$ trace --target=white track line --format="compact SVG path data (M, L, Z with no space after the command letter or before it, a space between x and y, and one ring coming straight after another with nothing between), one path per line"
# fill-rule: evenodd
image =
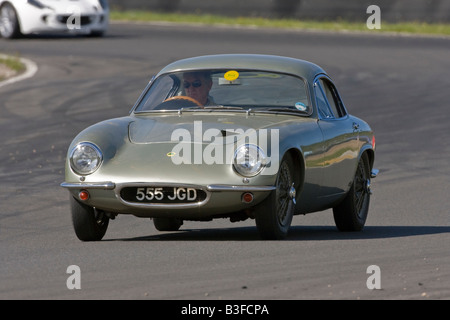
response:
M26 71L14 77L4 80L5 81L0 81L0 88L10 84L30 78L34 76L38 69L38 68L37 64L30 60L23 58L19 58L19 60L25 65ZM9 57L1 54L0 56L0 57L5 58Z

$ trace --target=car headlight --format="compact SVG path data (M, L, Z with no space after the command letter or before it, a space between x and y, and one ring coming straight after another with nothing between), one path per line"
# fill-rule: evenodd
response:
M70 163L72 170L78 174L83 175L87 175L92 173L96 171L100 166L103 160L103 156L99 148L95 145L91 143L87 142L83 142L76 145L70 154Z
M235 151L234 158L233 166L236 171L240 174L244 176L249 177L255 176L260 173L266 164L266 156L263 150L259 147L255 145L251 144L246 144L241 146Z

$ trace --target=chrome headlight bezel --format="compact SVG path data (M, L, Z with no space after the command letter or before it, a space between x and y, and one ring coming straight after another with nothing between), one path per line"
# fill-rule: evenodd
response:
M101 165L103 161L103 155L99 147L92 143L88 142L81 142L76 145L72 150L69 157L70 161L70 166L73 172L79 175L88 175L94 173Z
M266 156L263 150L258 146L254 144L244 144L237 148L234 154L233 163L233 167L236 172L241 175L245 177L253 177L259 174L263 169L266 165Z

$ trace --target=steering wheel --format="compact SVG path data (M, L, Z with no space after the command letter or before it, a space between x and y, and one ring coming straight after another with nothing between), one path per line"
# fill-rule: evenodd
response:
M186 100L191 102L197 105L198 106L202 106L202 104L195 99L191 97L187 96L176 96L169 98L164 101L165 102L179 100Z
M175 96L165 100L154 108L153 110L176 110L182 108L187 108L197 106L202 106L202 104L195 99L187 96Z

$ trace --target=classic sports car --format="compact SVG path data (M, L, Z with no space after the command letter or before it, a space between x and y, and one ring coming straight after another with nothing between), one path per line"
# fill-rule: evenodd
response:
M16 38L22 35L49 33L63 33L80 34L94 36L102 36L108 27L109 19L109 8L107 0L0 0L0 36L7 38Z
M194 57L174 62L162 69L149 83L132 109L129 116L103 121L84 130L73 140L68 151L64 187L70 191L72 219L76 235L83 241L101 240L106 231L109 221L119 214L128 214L152 219L158 231L177 231L185 220L208 221L217 218L228 218L233 222L253 218L262 239L282 239L287 236L293 216L332 208L337 229L345 231L358 231L363 228L367 217L371 192L371 179L379 172L374 168L375 136L367 123L348 113L333 82L323 69L313 63L292 58L266 55L230 54Z

